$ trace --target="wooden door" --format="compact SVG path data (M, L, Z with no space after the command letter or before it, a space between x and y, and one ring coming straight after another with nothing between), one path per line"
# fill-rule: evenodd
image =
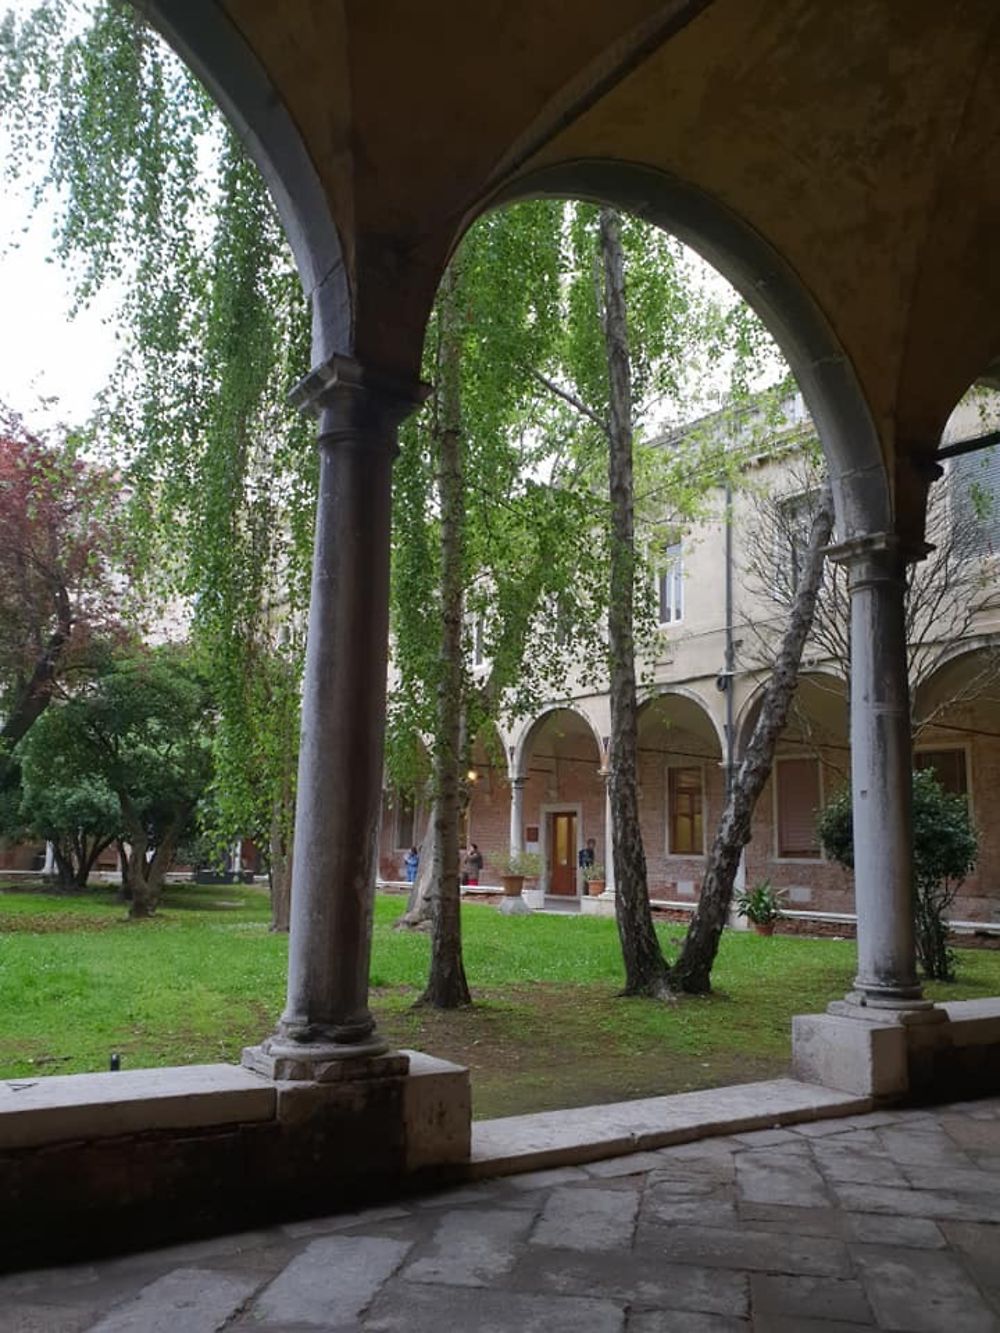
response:
M550 826L548 891L553 894L566 895L575 895L577 891L577 838L576 833L577 817L574 811L552 813Z

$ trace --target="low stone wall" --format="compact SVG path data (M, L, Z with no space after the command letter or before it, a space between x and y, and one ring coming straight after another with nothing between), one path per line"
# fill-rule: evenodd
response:
M390 1058L388 1076L359 1077L330 1084L273 1082L229 1065L74 1076L0 1084L0 1269L67 1261L329 1213L452 1178L469 1157L471 1110L467 1070L408 1051Z

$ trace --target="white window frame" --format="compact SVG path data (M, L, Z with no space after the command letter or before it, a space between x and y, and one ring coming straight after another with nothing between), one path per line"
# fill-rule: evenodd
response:
M684 618L684 557L683 540L668 545L663 554L663 560L657 570L655 582L655 592L657 612L657 623L660 628L665 628L681 623ZM667 618L662 617L665 599L669 608ZM668 596L664 596L665 586Z
M779 797L778 765L789 760L801 761L808 758L816 763L818 772L818 803L817 814L822 810L825 804L824 764L821 758L813 754L790 753L775 757L772 775L772 860L782 864L797 864L814 866L827 860L821 841L817 838L819 848L817 856L802 857L780 855Z
M672 760L665 763L664 790L664 801L665 819L664 838L665 856L677 860L688 860L706 856L706 789L705 766L703 762ZM670 770L697 768L700 774L701 784L702 843L701 851L685 852L675 852L671 846Z

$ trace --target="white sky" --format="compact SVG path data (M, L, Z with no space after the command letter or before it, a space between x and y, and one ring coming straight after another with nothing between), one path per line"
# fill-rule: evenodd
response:
M71 319L72 277L53 256L51 209L39 210L32 219L28 197L7 187L0 204L0 400L23 416L28 427L42 431L51 430L61 423L74 427L83 423L92 411L97 394L107 379L117 354L113 330L104 320L115 304L109 293ZM43 406L45 398L56 400Z
M71 320L73 278L54 257L51 236L54 215L50 204L32 212L30 193L3 182L0 188L0 402L21 414L29 428L47 432L61 425L78 426L86 421L115 361L116 345L113 329L103 321L114 309L114 296L109 292ZM34 8L38 0L0 0L0 8L22 18ZM6 139L0 132L0 165L7 153Z

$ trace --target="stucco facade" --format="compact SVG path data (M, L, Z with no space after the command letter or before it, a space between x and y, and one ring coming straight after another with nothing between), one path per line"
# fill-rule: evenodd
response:
M680 618L674 583L666 623L659 626L653 660L645 662L639 730L640 813L651 898L688 906L697 900L707 850L724 803L726 762L739 762L753 726L766 672L766 645L780 633L787 611L767 581L767 549L762 554L761 513L795 500L804 482L803 450L812 426L799 396L789 399L733 498L731 550L727 556L724 491L715 494L706 520L683 534ZM544 857L541 891L557 896L585 896L576 854L593 837L597 862L610 866L605 788L611 711L607 694L572 689L567 697L501 731L495 748L509 760L500 766L481 748L473 768L466 833L486 858L482 883L497 884L509 850L518 840ZM815 834L815 813L850 780L847 663L833 659L823 643L808 643L792 717L779 742L775 767L758 803L741 873L748 886L766 879L786 893L786 907L795 913L853 915L853 875L824 857ZM980 862L955 899L954 920L1000 922L1000 821L992 814L1000 781L1000 608L991 577L994 557L985 549L979 603L957 642L947 637L955 622L945 614L928 638L941 666L927 674L915 692L915 713L932 716L915 734L916 762L937 766L947 785L964 790L980 835ZM403 854L393 796L387 797L380 847L380 874L386 880L401 879ZM725 673L727 560L731 561L735 671L729 687ZM566 820L574 842L572 890L555 862L557 841L566 837L553 821ZM974 435L981 426L982 405L958 409L945 437ZM949 523L959 478L946 473L939 501ZM511 812L513 778L523 779L520 827ZM419 810L412 825L415 842L425 834ZM775 566L790 554L775 548Z

